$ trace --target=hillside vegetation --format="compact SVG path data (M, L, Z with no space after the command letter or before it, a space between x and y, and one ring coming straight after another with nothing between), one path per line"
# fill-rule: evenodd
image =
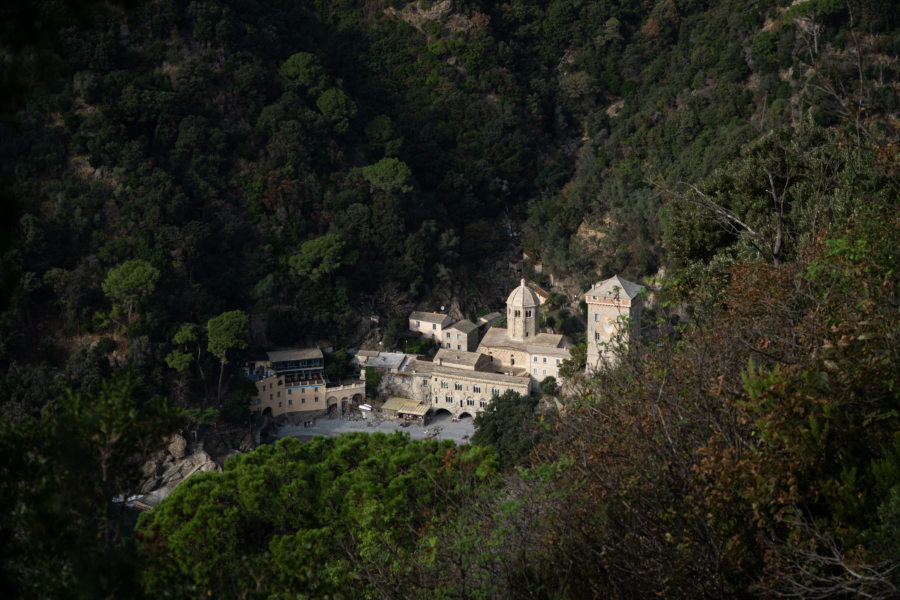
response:
M898 145L900 6L889 0L709 0L355 2L206 0L167 2L26 3L3 13L2 187L5 219L0 340L0 579L14 597L278 597L594 598L599 597L896 597L900 592L900 407L898 395ZM581 379L559 414L518 418L514 428L487 422L474 450L379 437L268 448L230 462L224 473L194 478L140 522L134 538L108 500L135 487L141 463L168 432L191 419L246 422L247 391L233 374L244 350L327 339L338 348L359 343L378 314L389 347L408 308L450 301L470 312L502 303L507 261L524 249L536 251L547 269L582 286L614 273L655 285L645 320L657 334L606 371Z

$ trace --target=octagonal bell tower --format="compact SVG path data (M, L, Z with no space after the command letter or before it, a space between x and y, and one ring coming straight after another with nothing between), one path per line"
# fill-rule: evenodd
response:
M523 278L520 285L512 291L507 300L507 335L511 340L522 341L529 341L538 335L540 322L539 309L539 298L531 288L527 286Z

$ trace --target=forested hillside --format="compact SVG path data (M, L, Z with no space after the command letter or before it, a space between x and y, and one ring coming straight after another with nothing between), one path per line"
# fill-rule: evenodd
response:
M900 408L898 394L898 145L900 5L890 0L736 0L248 2L241 0L71 2L2 7L2 103L0 184L4 214L0 375L1 586L17 597L163 596L271 597L292 592L313 597L700 597L900 595ZM509 275L505 264L524 249L536 252L549 271L582 287L614 273L655 285L645 322L659 335L622 356L617 367L578 381L578 397L559 398L565 410L504 429L499 463L490 449L462 450L396 438L271 448L233 462L223 474L198 477L142 521L137 537L122 536L108 499L134 488L140 464L162 437L188 420L244 421L247 395L234 373L244 350L325 340L338 347L359 344L378 315L376 335L390 348L409 308L453 302L467 312L499 305ZM418 485L414 494L387 481L394 477ZM507 449L531 448L514 461Z

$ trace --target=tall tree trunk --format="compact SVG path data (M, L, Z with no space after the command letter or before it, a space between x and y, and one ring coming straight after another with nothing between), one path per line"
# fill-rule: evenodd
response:
M779 268L781 264L780 255L783 238L783 216L780 211L776 215L776 235L772 249L773 261L773 265L775 268Z
M217 400L218 406L221 406L222 401L221 396L222 385L224 370L225 362L223 359L220 363L220 371L218 381L217 396Z
M205 378L205 373L202 367L201 360L201 353L202 347L198 341L197 347L198 349L196 361L199 376L203 386L204 398L208 398L208 385Z

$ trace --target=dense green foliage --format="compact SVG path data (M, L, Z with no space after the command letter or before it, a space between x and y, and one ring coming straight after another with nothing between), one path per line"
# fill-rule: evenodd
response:
M375 398L378 394L378 388L384 376L382 372L371 367L365 367L365 378L366 396L370 398Z
M669 0L452 2L164 1L28 3L2 9L0 129L1 269L0 274L0 586L14 597L342 597L547 598L897 597L900 587L900 450L897 379L900 162L897 139L900 4L887 0ZM503 396L479 416L474 448L363 435L270 447L234 459L223 474L198 476L143 520L138 544L122 538L123 516L109 509L112 496L135 489L141 463L178 421L157 393L182 406L242 423L252 385L232 375L242 350L327 339L337 348L358 343L380 318L384 347L401 348L406 314L414 305L456 302L466 313L500 304L506 260L522 247L539 253L546 271L585 286L612 272L655 284L645 311L653 343L634 344L614 368L582 378L586 345L580 339L563 367L563 411L552 421L534 416L535 400ZM577 339L584 326L564 305L570 290L557 289L555 326ZM338 352L326 364L332 378L344 375L348 355ZM374 396L378 375L370 371L366 391ZM409 350L428 352L429 342L411 341Z
M96 393L72 392L46 406L40 418L27 417L15 423L5 417L0 420L0 539L0 586L8 598L74 598L135 597L141 595L134 549L127 540L131 517L124 512L124 504L112 504L113 496L137 494L141 483L141 467L149 455L158 450L165 436L178 427L178 415L159 397L147 397L146 392L124 379L104 382Z
M900 480L896 371L898 356L897 278L898 217L896 208L869 204L860 208L854 226L818 241L800 260L779 269L756 262L730 268L728 283L715 294L708 312L678 339L669 339L641 357L625 358L618 369L598 374L564 420L550 455L573 459L573 467L556 477L552 486L571 491L571 497L553 506L551 537L560 543L534 554L533 567L574 559L571 577L590 584L589 596L731 597L752 592L810 598L860 593L889 598L897 590L895 498ZM548 570L540 575L549 587L561 584L558 573ZM867 580L853 576L865 571Z
M890 56L898 14L894 3L865 0L845 6L810 1L783 13L779 2L546 2L415 4L306 2L254 5L228 0L107 6L84 19L88 4L75 3L56 16L34 7L58 34L54 43L29 42L11 30L10 57L47 62L29 78L11 63L5 73L33 86L22 103L7 112L10 124L3 139L5 190L18 199L15 248L4 261L23 278L1 323L0 356L5 370L16 356L54 366L87 336L117 334L146 380L164 391L174 380L183 384L184 399L202 404L215 356L201 351L187 370L184 346L172 340L183 323L201 325L225 309L238 308L265 325L253 340L284 345L325 338L341 345L356 343L367 308L390 320L413 302L455 295L467 310L502 299L484 296L495 262L519 243L539 250L548 269L586 283L612 270L636 278L708 258L739 238L748 251L730 253L740 259L768 253L787 259L810 239L796 239L798 221L807 232L824 223L814 206L820 173L841 156L832 127L848 119L861 134L860 106L872 117L897 108L893 61L856 65L847 49L856 44L862 56ZM721 201L727 210L753 212L752 233L722 229L703 216L703 201ZM767 173L776 174L786 238L776 243L766 215ZM828 219L853 214L846 205ZM682 198L664 212L665 199Z
M532 396L524 397L510 390L492 400L486 409L476 414L474 422L476 430L471 443L481 446L491 446L496 452L502 468L507 469L527 462L530 452L542 437L542 433L549 429L549 419L545 416L536 414L538 399Z
M158 509L141 517L138 538L147 555L144 586L152 596L163 597L229 596L246 598L302 595L310 597L389 597L400 583L412 593L424 583L417 575L419 556L442 551L434 532L474 497L475 489L492 485L495 472L492 454L478 449L458 450L452 442L413 442L400 434L350 434L330 439L318 438L305 444L290 438L228 461L225 472L196 476L184 484Z

